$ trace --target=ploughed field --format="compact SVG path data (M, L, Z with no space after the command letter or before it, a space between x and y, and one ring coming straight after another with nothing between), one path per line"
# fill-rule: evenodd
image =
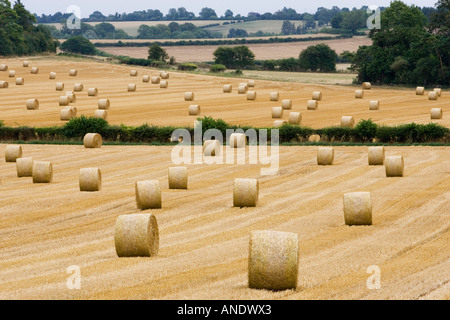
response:
M8 72L0 71L0 81L8 81L9 88L0 89L0 118L7 126L31 126L40 127L61 125L59 99L67 91L73 91L74 83L81 83L84 87L83 92L75 92L77 101L71 105L77 107L78 115L93 116L98 107L98 100L106 98L110 100L111 106L107 113L109 123L118 125L122 123L127 125L138 126L146 123L161 126L192 126L197 116L189 116L189 105L195 104L201 107L201 117L206 116L222 119L231 124L261 127L269 127L273 126L272 108L281 106L282 99L292 99L292 110L285 110L282 119L287 121L290 111L300 112L303 118L301 125L316 128L339 125L342 116L353 116L356 123L362 119L371 119L378 124L428 123L432 121L450 128L450 95L445 90L437 101L428 100L428 90L421 96L415 95L415 88L405 89L380 88L373 85L371 90L365 90L363 99L355 99L355 91L360 86L323 85L289 82L256 80L255 87L248 90L256 91L256 99L250 102L245 94L238 94L238 85L249 80L244 78L230 78L171 72L168 81L168 88L163 89L157 84L143 83L142 75L159 76L159 70L147 68L126 66L97 62L74 61L54 58L31 59L31 66L39 67L39 74L31 74L30 69L22 66L22 59L5 59L0 63L6 63L10 70L16 70L16 77L22 77L26 80L24 86L17 86L14 78L8 78ZM307 110L307 103L312 97L313 91L321 91L323 96L317 110ZM438 120L430 120L430 108L443 108L443 118ZM27 110L26 103L28 99L39 99L39 110ZM370 100L380 100L380 110L369 110ZM183 99L185 92L194 92L195 96L194 101L187 102ZM223 93L224 84L233 84L233 93ZM88 88L98 88L98 96L92 97L88 96ZM279 92L279 101L270 101L269 97L272 92ZM56 91L56 82L64 82L64 91ZM136 84L137 88L135 92L127 92L128 84ZM70 69L77 69L78 73L76 77L69 76ZM133 68L138 71L138 77L131 77L130 72ZM56 72L56 79L49 80L49 72Z
M1 202L0 229L0 299L432 299L450 298L449 244L450 238L450 151L448 147L386 147L386 156L403 155L405 162L404 176L386 178L384 166L368 166L367 147L335 147L335 163L331 166L318 166L316 160L317 147L280 147L280 166L277 174L265 176L260 171L268 165L230 165L212 164L187 165L189 175L188 190L168 190L167 169L173 165L171 158L172 147L136 146L104 146L100 149L86 149L82 146L23 145L23 157L53 162L54 180L49 184L33 184L31 178L17 178L15 163L6 163L3 156L0 160L0 196ZM296 233L299 239L298 285L296 290L274 291L249 289L248 282L249 233L257 230L270 230ZM117 258L114 242L115 223L118 216L133 213L154 213L159 225L159 252L157 256L145 258ZM373 224L369 226L345 226L343 211L343 194L355 191L371 191L373 210ZM162 193L162 209L141 211L136 208L134 183L142 180L160 180ZM253 208L233 208L233 183L235 178L260 179L259 203ZM79 168L98 167L102 172L103 188L98 192L80 192L78 182ZM380 289L369 289L367 282L372 274L366 272L372 265L380 269ZM80 290L70 290L67 284L74 273L67 271L72 265L80 269ZM4 155L6 146L1 144L0 154Z

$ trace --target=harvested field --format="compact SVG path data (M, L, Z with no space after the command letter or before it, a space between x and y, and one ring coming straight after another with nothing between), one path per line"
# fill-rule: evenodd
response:
M170 156L172 147L151 147L105 146L100 149L85 149L81 146L23 145L23 155L38 161L49 161L53 164L54 178L51 184L33 185L31 178L17 178L15 163L8 163L0 156L0 190L2 209L0 220L0 299L9 299L258 299L450 299L450 253L448 249L450 238L450 154L449 147L386 147L386 155L403 155L405 160L405 176L400 178L386 178L383 166L368 166L367 161L367 147L336 147L335 163L325 167L316 165L316 147L280 147L280 172L271 176L260 176L260 165L188 165L189 190L169 190L166 170L173 165ZM249 289L247 281L249 233L257 230L269 230L296 233L299 239L298 289L276 292ZM147 258L117 258L113 237L117 216L141 212L136 208L134 182L144 180L160 180L163 203L162 209L146 211L155 215L158 221L160 239L158 256ZM349 226L344 223L342 196L345 192L371 191L373 208L373 226ZM235 178L260 179L259 204L254 208L233 208L233 183ZM79 192L78 177L80 167L98 167L102 170L102 191L93 194ZM81 290L69 290L66 284L72 273L66 273L70 265L80 267ZM368 290L368 266L380 267L381 289ZM6 146L0 144L0 154L4 154Z
M298 42L262 44L250 44L246 45L255 55L255 60L280 59L298 57L301 51L310 46L322 43L327 44L339 54L346 50L351 51L356 51L361 45L369 45L373 42L367 37L363 36L347 39L321 40ZM214 61L213 52L220 46L214 45L206 45L204 46L172 46L164 47L169 56L174 56L177 62L195 62ZM102 47L101 50L111 54L129 56L135 58L148 58L148 47ZM220 45L226 47L226 45ZM235 45L229 45L232 47Z
M181 73L170 71L170 86L166 89L160 89L158 85L136 81L137 87L136 92L127 92L127 85L133 81L129 74L130 69L136 69L141 75L159 76L159 70L147 68L122 66L96 62L78 61L56 58L31 59L32 65L39 66L40 72L36 75L29 74L27 69L22 67L22 59L7 59L3 61L16 70L17 76L26 78L24 87L12 84L7 88L0 90L0 118L8 126L49 126L62 125L58 100L61 94L55 90L55 81L64 83L67 88L72 88L75 83L83 83L85 90L77 93L77 101L71 105L77 108L77 115L92 116L97 109L99 99L109 99L111 104L108 114L108 121L112 124L141 125L145 123L159 125L193 126L193 120L186 111L188 106L184 100L184 93L190 91L195 92L195 103L202 106L202 115L222 119L232 124L262 127L271 127L273 123L271 112L273 107L281 106L281 99L292 99L292 112L302 112L302 125L314 128L320 128L340 124L341 115L353 116L356 124L362 119L372 119L376 124L428 123L432 121L450 128L450 96L445 89L438 101L429 101L427 95L417 96L414 88L404 89L380 88L374 85L371 90L365 91L364 99L354 99L354 93L358 86L325 85L291 82L256 80L254 89L257 93L256 101L248 101L245 95L237 95L238 84L249 80L245 78L228 78ZM318 110L307 111L306 106L314 91L322 91L323 97ZM39 100L39 109L31 112L26 110L26 101L31 98ZM430 120L430 108L443 108L443 119ZM368 105L371 100L380 100L381 110L370 111ZM99 93L98 97L89 97L86 89L92 87L98 88ZM269 97L271 92L280 92L280 102L270 102ZM224 84L233 84L233 93L223 93ZM292 73L293 77L290 81L301 81L307 77L306 73L295 79L296 73ZM69 77L69 69L78 69L78 77ZM48 76L50 71L58 73L56 80L49 80ZM7 78L7 73L0 71L0 81ZM286 112L282 119L287 121L290 113Z

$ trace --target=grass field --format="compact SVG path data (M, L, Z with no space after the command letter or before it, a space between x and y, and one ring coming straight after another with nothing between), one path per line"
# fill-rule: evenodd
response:
M368 166L366 147L337 147L334 166L320 167L316 164L316 147L280 147L280 171L274 176L260 176L260 165L189 165L189 190L168 190L167 169L173 165L170 159L171 147L119 147L105 146L100 149L87 150L80 146L28 146L23 146L24 156L52 162L54 167L54 183L33 186L30 178L17 179L14 163L6 163L0 158L2 213L0 220L0 271L0 299L203 299L253 299L448 299L450 295L450 253L447 249L450 238L450 151L448 147L387 147L387 155L403 155L406 163L405 176L401 178L385 178L384 167ZM249 233L255 230L273 230L297 233L299 238L298 289L278 292L249 289L247 282ZM160 233L160 248L158 256L150 258L117 258L114 245L114 226L118 215L138 213L135 202L134 182L149 179L160 180L163 197L163 209L143 211L157 215ZM343 192L371 191L373 204L373 226L345 227L342 206ZM233 178L258 178L260 182L260 200L256 208L232 208ZM86 167L98 167L102 170L103 188L99 193L80 193L78 186L78 170ZM366 285L368 277L367 267L377 265L381 271L381 290L369 290ZM66 284L70 275L66 270L75 264L81 271L81 290L69 290ZM0 145L0 154L4 154L5 145Z
M450 128L449 107L450 97L445 90L438 101L428 101L427 93L423 96L416 96L413 88L396 89L375 87L365 91L364 99L355 99L355 90L360 87L349 85L334 85L303 83L314 80L320 83L324 79L330 83L338 83L353 75L346 74L305 74L293 73L290 82L280 81L258 80L254 89L257 93L256 101L248 101L245 95L237 95L237 85L253 76L257 79L260 75L248 72L248 78L231 78L171 72L168 89L162 89L157 85L142 82L142 75L159 75L158 69L140 68L87 61L44 57L32 61L32 65L39 66L41 72L37 75L32 75L29 68L23 68L21 59L4 60L12 70L16 70L16 76L25 78L25 86L16 86L13 79L7 77L8 72L0 72L0 80L10 81L9 89L0 89L0 118L7 126L52 126L64 124L59 118L60 112L59 97L65 93L56 91L56 82L64 82L65 90L73 90L74 83L82 83L85 91L76 93L77 101L73 105L77 107L79 115L92 116L97 108L98 100L107 97L111 102L111 108L108 112L108 121L113 124L140 125L144 123L160 125L192 126L195 118L188 115L189 102L184 101L184 93L192 90L195 94L195 103L201 106L201 116L209 116L222 119L231 124L271 127L273 123L271 116L272 107L281 106L281 99L291 99L293 103L292 111L302 112L302 125L314 128L321 128L339 124L342 116L351 115L358 121L371 118L377 124L430 123L430 111L432 107L442 107L444 112L444 118L434 121ZM317 111L307 111L306 102L312 98L312 92L319 90L324 94ZM40 106L39 110L32 111L26 110L26 101L31 98L39 100ZM369 111L369 100L380 100L380 110ZM269 94L275 91L280 93L280 102L269 102ZM224 94L222 90L224 84L233 84L233 94ZM96 97L88 97L87 90L93 87L97 88L100 94ZM127 92L128 83L137 83L137 92ZM78 71L78 77L70 77L68 71L75 67ZM129 72L132 68L139 71L139 77L130 77ZM56 81L47 79L51 70L57 73ZM285 111L282 119L288 119L290 113ZM285 74L281 75L274 73L274 77L284 78Z
M294 57L297 58L300 52L310 46L323 43L328 45L339 54L346 50L351 51L356 51L361 45L371 45L371 40L366 37L355 37L348 39L321 40L298 42L259 44L250 44L246 45L255 55L256 60L281 59ZM169 56L174 56L177 62L196 62L213 61L214 57L213 53L220 46L214 45L207 45L203 46L172 46L164 47ZM102 47L101 50L111 54L129 56L135 58L148 58L148 47Z

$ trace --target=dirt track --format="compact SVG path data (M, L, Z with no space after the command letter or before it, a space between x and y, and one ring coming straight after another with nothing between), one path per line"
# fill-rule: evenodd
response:
M260 165L189 165L189 190L168 190L167 169L171 166L170 147L107 147L91 150L78 146L38 146L24 145L24 156L53 162L54 168L54 183L46 185L33 185L30 178L17 179L14 164L0 160L2 214L0 218L0 299L324 299L441 299L450 297L450 276L448 244L450 240L450 150L446 147L387 147L387 155L404 155L406 167L404 178L385 178L384 167L368 167L366 147L337 147L335 165L327 167L316 166L316 147L282 147L280 154L281 165L278 175L260 176ZM300 259L297 290L277 292L249 289L247 283L248 237L251 230L277 230L297 233L299 237ZM156 214L160 230L160 252L156 258L117 258L114 246L114 227L117 216L137 212L134 195L134 181L159 179L163 194L163 209L147 211ZM343 192L371 191L373 204L373 226L349 227L344 225L342 202ZM257 208L232 208L232 185L236 177L260 179L260 201ZM78 188L78 169L97 165L103 173L103 190L97 193L81 193ZM81 290L70 290L65 286L69 275L65 270L73 264L81 268ZM369 276L366 269L374 264L381 269L381 290L368 290L366 283ZM0 145L0 154L4 155L5 145Z
M0 72L0 80L7 80L10 84L9 89L0 89L0 118L8 126L52 126L64 124L59 118L61 108L58 103L59 97L65 93L54 90L57 82L65 82L65 90L73 90L74 83L81 82L84 86L84 91L76 93L77 102L73 104L78 110L78 115L92 116L97 108L98 100L103 97L111 100L111 108L108 112L108 121L112 124L122 124L137 126L145 123L159 125L193 126L194 117L188 115L188 105L193 104L200 104L202 112L201 116L209 116L222 119L232 124L271 127L273 123L271 116L272 107L281 105L281 99L291 99L293 103L292 111L302 112L302 125L317 128L335 125L339 125L341 117L345 115L352 115L356 122L370 118L378 124L429 123L431 107L443 107L444 115L443 119L434 121L450 128L450 95L445 90L438 101L429 101L426 92L424 96L415 96L415 89L385 89L374 86L371 91L366 89L364 99L355 99L354 95L356 86L321 85L257 80L255 90L257 94L256 101L247 101L246 96L237 94L237 85L248 80L243 78L227 78L171 72L168 89L160 89L158 85L142 83L142 75L159 75L158 70L146 68L137 68L93 62L77 62L44 58L32 62L41 69L39 75L32 75L29 68L23 68L21 59L4 60L12 70L16 70L16 76L25 78L25 86L16 86L13 78L8 78L7 72ZM323 100L316 111L308 111L306 105L315 90L323 91ZM41 103L38 111L26 111L26 100L34 97ZM381 105L379 111L369 111L369 100L379 100ZM191 103L183 100L186 91L194 91L196 100ZM269 102L269 94L274 91L280 92L280 102ZM225 95L222 91L223 84L233 84L233 93ZM96 97L88 97L87 90L92 87L98 88L100 94ZM137 83L137 92L127 92L128 83ZM70 77L68 73L71 68L78 69L78 77ZM128 71L132 69L138 69L139 77L131 77ZM50 71L57 72L57 80L48 79ZM284 113L283 119L288 119L289 111Z

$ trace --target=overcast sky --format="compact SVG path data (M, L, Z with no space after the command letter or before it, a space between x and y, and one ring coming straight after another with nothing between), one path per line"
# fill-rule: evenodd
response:
M80 7L82 18L86 18L93 12L98 10L106 15L110 14L137 11L137 10L158 9L165 15L170 8L175 8L184 7L189 11L193 12L197 15L203 7L208 7L214 9L219 17L228 9L232 10L234 14L246 15L252 11L260 13L270 12L272 13L284 7L292 8L300 13L307 12L314 13L318 7L330 8L335 5L341 8L346 7L351 9L354 7L359 8L365 5L389 6L391 0L317 0L313 1L299 0L290 0L272 1L264 0L260 1L250 0L223 0L219 1L209 0L165 0L161 1L143 0L130 0L126 1L122 0L78 0L23 0L21 1L30 12L38 14L52 14L56 12L66 12L69 6L75 5ZM434 7L437 0L404 0L403 2L409 5L413 4L421 7L425 6L430 7Z

